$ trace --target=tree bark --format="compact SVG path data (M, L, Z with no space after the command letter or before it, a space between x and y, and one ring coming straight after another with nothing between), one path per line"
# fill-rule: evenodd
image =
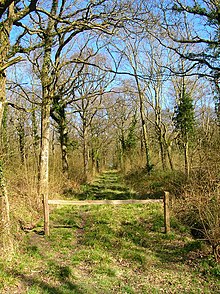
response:
M0 209L1 214L0 221L1 238L0 240L1 244L0 244L2 248L6 258L10 258L11 254L13 250L13 241L11 232L10 209L8 195L5 183L5 180L3 170L3 164L1 159L0 164L0 194L1 192L0 199ZM4 66L7 61L7 55L9 50L10 44L10 34L12 27L12 22L14 6L13 3L10 5L7 22L1 23L0 32L0 68ZM3 114L6 101L6 75L4 71L0 71L0 129L2 128Z
M142 130L143 138L143 142L145 151L146 161L146 168L148 173L150 173L152 169L152 165L151 163L149 150L147 134L147 129L145 117L144 104L143 94L141 90L137 75L135 73L135 78L138 92L139 98L139 107L141 119Z
M36 113L34 109L32 109L31 117L32 129L33 146L35 159L37 168L39 163L38 161L39 159L38 150L39 152L39 139L40 139L38 135L38 130L36 118Z
M68 137L68 133L66 117L66 109L65 111L66 105L61 103L60 104L59 106L59 100L57 101L53 101L54 104L55 102L55 107L52 108L51 113L51 117L54 119L58 126L59 136L60 146L61 150L62 166L63 173L68 179L69 175L69 172L68 155L67 151L69 138Z
M41 139L40 154L39 175L39 192L38 190L39 195L43 202L44 210L44 215L45 221L47 218L47 211L49 210L48 203L48 197L49 189L48 191L49 181L49 150L50 128L50 101L49 97L45 97L43 98L47 98L42 104L41 117ZM49 231L47 227L44 227L45 235L49 235Z
M185 170L185 174L188 179L189 177L189 144L188 139L184 144L184 156Z
M174 170L174 166L171 154L171 146L167 146L167 154L169 162L170 167L172 171Z
M164 144L163 143L161 134L159 134L159 138L158 138L159 140L160 152L162 167L164 171L165 171L167 167L166 160L166 156L164 148Z
M84 181L86 182L88 181L89 167L89 156L88 139L88 128L85 121L84 123L83 121L83 155L84 171Z
M63 174L68 178L69 165L68 164L68 156L67 152L68 142L68 132L66 124L66 120L64 116L62 119L61 117L60 127L59 125L60 135L61 152L62 156L62 166Z
M100 172L99 167L99 156L98 151L93 145L91 152L92 169L92 173L94 177L97 173L99 173Z
M155 117L156 133L157 133L160 150L160 154L162 166L163 170L165 171L167 167L166 160L165 144L164 140L165 134L162 122L161 112L160 99L160 80L155 86L154 88L155 92L155 107L154 111L155 113ZM159 82L159 86L158 84Z
M44 229L45 235L49 235L49 227L48 225L49 221L48 217L49 217L48 211L49 211L48 201L49 187L49 150L50 128L50 110L52 102L53 94L52 80L53 78L51 71L51 58L53 42L53 37L51 33L53 30L55 21L52 17L49 18L47 28L44 37L45 44L44 49L43 63L41 72L42 94L41 122L41 144L40 153L39 176L39 182L38 191L39 195L43 201L44 215ZM54 0L52 4L51 11L51 16L54 16L56 13L58 2L57 0Z
M1 196L0 194L1 202L0 201L1 209L1 223L0 227L1 239L1 248L3 249L3 253L7 258L11 258L10 257L13 252L13 241L11 233L11 232L10 209L9 204L7 188L6 188L4 175L3 170L3 164L1 160L0 163L0 180Z
M11 233L10 209L8 194L5 182L5 179L3 169L3 163L1 159L0 161L0 210L1 214L0 219L0 233L1 237L0 241L0 245L4 254L6 258L10 258L11 255L13 251L13 239ZM2 122L5 103L6 97L6 79L5 75L0 73L0 129L2 126Z
M19 145L20 153L21 163L24 164L25 158L25 133L24 122L23 118L19 118L18 123L17 129L19 140Z

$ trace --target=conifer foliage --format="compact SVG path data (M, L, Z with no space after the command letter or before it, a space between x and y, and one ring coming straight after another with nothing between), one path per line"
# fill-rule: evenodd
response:
M195 120L195 116L194 109L193 100L190 94L184 88L182 95L180 93L180 97L178 105L175 107L174 116L173 120L174 122L175 127L179 134L179 137L183 143L186 143L191 136L192 138L193 132L194 134Z

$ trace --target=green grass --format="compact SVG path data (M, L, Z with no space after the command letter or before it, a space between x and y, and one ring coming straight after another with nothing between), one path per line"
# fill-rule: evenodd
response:
M175 220L171 220L174 227L171 234L167 235L163 234L163 205L158 204L107 206L62 207L51 212L51 236L47 238L35 232L27 233L21 241L20 249L11 262L0 262L0 293L51 293L55 294L76 293L102 294L107 293L204 293L220 293L219 274L219 266L215 264L213 260L204 256L201 243L192 239L186 230ZM100 188L105 184L105 189L114 182L122 189L124 183L120 185L120 181L116 173L106 174L99 180Z
M182 191L182 187L186 180L184 173L175 171L166 171L154 169L149 175L143 168L138 170L130 173L125 176L125 181L129 186L134 188L138 192L139 198L155 198L155 199L163 197L163 191L170 191L174 195L179 195Z
M100 177L91 183L89 184L83 185L82 189L83 191L78 196L78 198L82 200L87 199L119 199L123 199L138 198L138 195L129 189L129 188L123 181L122 177L115 172L114 171L110 172L103 173Z

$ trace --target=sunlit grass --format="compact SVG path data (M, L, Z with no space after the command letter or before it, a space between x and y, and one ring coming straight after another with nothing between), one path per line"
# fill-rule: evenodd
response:
M0 293L51 293L55 294L76 293L80 294L126 293L166 293L216 293L220 292L219 275L219 266L214 263L212 259L202 258L198 259L202 251L201 242L192 239L185 228L174 219L172 219L172 232L167 235L163 233L163 208L161 203L143 204L113 206L109 205L74 207L68 206L55 209L51 212L51 222L50 237L46 238L36 232L30 232L21 240L20 249L11 263L0 263ZM119 181L114 173L110 175L106 173L102 176L106 181L112 184L111 175L114 176L114 181ZM106 189L110 189L106 183Z

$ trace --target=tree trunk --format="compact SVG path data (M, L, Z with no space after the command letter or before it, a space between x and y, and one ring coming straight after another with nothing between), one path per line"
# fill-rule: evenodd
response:
M139 98L139 110L141 118L141 122L143 139L143 144L145 153L146 161L146 169L149 174L154 166L151 163L149 148L148 143L148 138L146 120L145 116L144 101L144 97L139 80L137 71L138 65L136 57L136 52L132 47L132 54L133 54L132 58L129 57L130 62L133 69L135 81L136 82L137 90Z
M160 150L160 156L163 170L165 171L167 168L166 156L165 147L166 145L164 141L164 137L165 137L163 133L161 121L161 118L159 117L157 112L155 112L155 116L156 132L158 139L159 146ZM160 117L160 112L159 115Z
M184 158L185 170L185 174L188 179L189 177L189 144L187 140L184 144Z
M143 137L143 143L145 151L146 161L146 169L149 174L152 169L152 165L151 163L149 150L147 134L147 129L145 117L144 105L143 94L141 90L137 76L135 76L137 86L138 90L139 98L139 107L141 118L142 131Z
M120 140L120 155L121 169L124 174L126 171L126 153L125 155L126 149L125 135L124 132L124 122L122 125Z
M155 86L154 85L155 97L154 96L155 104L154 110L155 114L155 119L156 133L157 133L160 150L160 154L162 166L163 170L165 171L167 167L166 160L165 144L164 140L165 136L165 131L163 127L161 114L160 95L161 82L160 80L158 81L157 79L157 82Z
M99 160L99 154L95 147L93 147L92 150L91 154L92 168L92 173L94 177L97 173L101 172L100 171Z
M43 200L44 210L44 215L46 218L46 211L48 211L48 192L49 170L49 150L50 128L50 100L48 99L44 99L47 100L42 103L41 122L41 139L40 154L39 175L39 195L42 200ZM49 233L48 229L46 227L45 229L45 234L48 235Z
M25 135L24 122L22 118L19 118L17 130L19 139L19 145L20 153L21 163L24 164L25 158Z
M1 192L0 199L0 214L1 212L0 221L0 230L1 238L0 240L2 251L6 258L10 258L11 254L13 250L13 244L11 232L10 211L8 195L5 183L5 180L3 170L3 164L1 159L0 161L0 194ZM4 65L5 62L7 62L7 56L10 45L10 40L9 38L11 29L12 29L11 13L13 13L13 9L14 7L12 3L9 10L8 21L1 26L0 31L0 43L1 47L0 54L0 67ZM5 104L6 102L6 76L3 70L0 74L0 129L2 128L2 124Z
M8 115L8 106L9 105L5 104L4 111L3 110L2 127L1 131L2 141L2 154L3 152L4 156L7 156L7 160L9 160L10 154L8 136L8 119L7 121Z
M84 181L86 182L88 181L89 167L89 156L88 139L88 127L86 126L86 122L83 122L83 156L84 172Z
M48 199L49 189L49 150L50 128L50 110L52 102L53 94L53 89L52 84L53 78L51 66L51 57L53 42L53 37L51 33L54 28L55 20L51 17L48 22L47 28L44 37L45 44L44 45L44 50L43 63L41 72L42 94L41 122L41 144L40 153L39 176L39 182L38 191L39 195L43 201L44 215L44 229L45 235L49 235L49 212ZM53 0L51 11L52 16L56 14L58 4L58 0Z
M3 163L1 159L0 162L0 214L1 212L0 221L0 236L1 234L0 244L3 253L6 258L10 258L11 255L13 251L13 239L11 233L10 209L7 189L6 188L4 175L3 170ZM6 79L5 75L0 73L0 129L2 126L2 122L6 97Z
M94 177L96 174L96 162L95 151L93 147L91 153L92 168L92 176Z
M62 129L60 141L61 145L62 159L62 168L64 175L66 175L68 179L68 172L69 168L68 161L67 152L68 136L67 128L65 127L66 128Z
M3 250L3 255L4 253L7 258L11 258L10 257L13 252L13 244L11 232L10 210L7 190L6 188L4 175L3 170L3 164L1 160L0 162L0 180L1 196L0 194L1 200L1 225L0 229L1 235L1 246Z
M53 102L53 107L51 111L51 117L54 119L58 126L59 138L61 151L62 167L63 173L68 179L69 175L68 154L67 151L69 138L68 137L68 133L66 117L66 105L61 103L63 102L56 99Z
M40 139L38 135L38 130L36 118L36 114L34 109L32 109L32 113L30 114L32 114L31 118L32 126L32 131L33 145L34 153L36 164L37 168L38 167L38 163L39 155L38 157L39 143L39 139Z
M164 171L167 169L166 158L165 150L164 149L164 145L162 140L162 136L160 134L159 139L160 152L162 167Z
M64 175L68 178L69 165L68 164L68 156L67 152L68 142L68 132L66 122L65 107L63 104L61 107L61 111L59 117L59 126L60 140L62 159L62 168Z
M170 166L170 167L172 171L174 170L173 159L172 161L171 150L171 146L167 146L167 154Z

